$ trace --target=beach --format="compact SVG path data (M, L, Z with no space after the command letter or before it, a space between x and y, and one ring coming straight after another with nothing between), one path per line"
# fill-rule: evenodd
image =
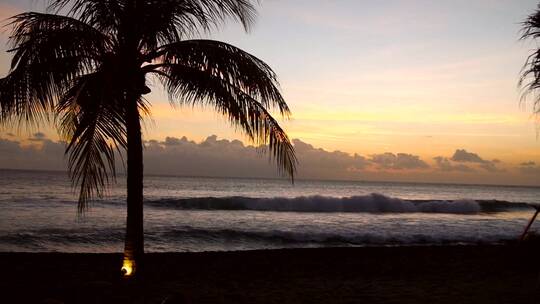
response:
M538 282L540 267L538 259L540 248L516 244L510 245L381 247L293 249L221 252L177 253L147 253L145 280L130 282L120 279L119 272L121 254L16 253L0 253L2 297L5 303L161 303L169 296L169 303L458 303L534 303L540 294Z

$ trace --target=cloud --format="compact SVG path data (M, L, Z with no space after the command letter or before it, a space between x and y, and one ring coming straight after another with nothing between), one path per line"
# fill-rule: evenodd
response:
M459 162L485 163L483 162L485 162L478 154L467 152L466 150L462 149L457 149L454 154L451 158L452 161Z
M308 176L314 178L342 178L348 178L355 175L355 173L360 172L367 168L370 164L365 157L353 153L353 155L339 151L330 152L320 148L316 148L311 145L304 142L299 139L294 139L293 142L298 158L300 162L299 169L299 173L304 176Z
M166 137L166 138L163 144L167 146L180 145L184 143L188 143L189 142L187 138L185 136L180 139L173 137Z
M164 141L152 140L145 141L144 161L146 174L169 175L239 177L279 177L278 172L269 155L263 153L264 147L245 145L239 140L218 139L215 134L198 143L187 138L166 137ZM65 170L67 161L64 156L65 144L60 142L54 142L41 133L36 133L23 142L0 137L0 168L20 169ZM349 179L359 177L371 164L366 158L357 154L350 154L339 151L328 151L315 147L296 138L293 142L300 163L298 167L298 177L314 179ZM117 166L121 172L123 168L119 157Z
M484 159L475 153L469 152L464 149L457 149L453 155L450 159L454 162L461 163L465 163L478 164L478 167L490 172L499 172L504 171L496 167L497 163L498 164L502 162L500 160L496 159L490 161Z
M163 141L150 140L145 143L145 167L148 173L160 174L204 176L267 177L277 177L277 171L269 156L262 153L265 148L245 145L239 140L218 139L214 134L198 144L185 138L168 137ZM316 148L298 139L293 139L297 157L300 161L298 168L298 177L316 179L344 179L353 177L369 165L365 158L356 154L352 155L338 151L331 152Z
M27 140L37 142L41 142L47 139L46 135L45 134L41 132L36 132L38 133L35 133Z
M487 171L492 172L504 172L504 170L496 167L496 163L495 162L491 162L487 161L481 164L480 163L480 168L481 168Z
M58 142L54 142L47 139L42 139L39 145L30 145L24 146L18 141L0 138L0 168L34 170L66 170L66 163L64 159L64 154L65 144Z
M9 140L7 139L1 139L0 137L0 152L4 155L18 150L20 147L18 142Z
M145 142L145 172L152 174L180 175L199 176L226 176L247 177L251 176L264 177L273 177L277 176L275 166L271 165L268 160L260 153L258 149L252 146L245 146L240 141L218 140L216 136L210 136L199 144L184 137L180 138L168 137L163 141L159 141L153 140Z
M235 140L218 139L214 134L198 144L185 138L168 137L163 141L150 140L145 143L145 166L147 173L160 174L205 176L268 177L277 177L277 171L268 156L262 153L264 151L262 147L246 146L241 141ZM300 163L298 167L298 174L300 178L322 179L328 178L332 179L351 178L370 165L364 157L356 154L352 155L338 151L331 152L316 148L298 139L294 139L293 143Z
M430 177L440 177L442 181L449 181L442 175L437 175L443 172L452 172L464 174L471 180L478 177L474 182L480 182L488 176L479 173L486 173L500 172L498 161L487 161L473 153L458 153L456 159L464 159L462 155L469 155L467 159L476 161L455 161L450 157L440 156L433 158L434 165L432 166L414 154L388 152L366 156L338 151L329 151L314 146L299 139L294 139L293 143L299 161L297 177L301 179L384 180L433 181ZM263 148L245 144L238 140L221 139L213 135L200 142L196 142L184 137L167 137L163 140L145 140L144 162L146 174L161 175L233 177L257 177L274 178L279 176L275 165L268 154L263 153ZM19 141L9 136L0 137L0 168L50 170L66 170L67 161L64 155L65 144L51 140L41 133L35 133L28 139ZM540 167L531 161L522 163L515 172L527 176L540 173ZM124 168L119 157L117 166L120 173ZM422 170L422 175L409 173Z
M460 172L473 172L476 171L472 168L463 164L455 164L451 162L448 158L440 156L434 158L434 159L439 170L449 172L455 171Z
M34 133L33 136L34 138L41 139L45 139L46 137L46 135L45 134L41 132L36 132L38 133Z
M529 161L527 162L522 162L518 168L518 170L522 173L527 175L531 175L540 176L540 166L537 166L535 161Z
M378 168L384 169L399 170L405 170L426 169L431 167L428 164L415 155L403 153L398 153L396 154L387 152L382 154L375 154L371 156L370 161L378 166Z

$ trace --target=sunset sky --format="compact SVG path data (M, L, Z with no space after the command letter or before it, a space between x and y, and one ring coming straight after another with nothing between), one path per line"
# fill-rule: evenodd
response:
M521 21L536 8L538 0L474 0L432 1L394 0L380 1L266 0L261 2L257 24L248 35L233 23L209 37L236 45L269 63L277 72L284 95L293 112L292 120L282 122L292 139L297 139L300 161L305 157L303 177L372 180L389 180L540 185L540 142L530 103L520 104L520 92L517 86L520 69L535 44L518 40ZM245 141L244 137L229 126L225 120L213 112L180 108L173 109L157 84L149 98L153 105L151 120L147 120L145 138L165 149L166 138L180 138L184 136L198 144L214 133L220 139ZM0 139L26 149L34 142L47 140L54 144L58 138L52 129L45 127L39 130L0 129ZM42 1L20 0L0 1L0 18L4 19L18 12L43 9ZM341 157L346 162L341 173L326 171L307 174L330 157ZM5 75L9 68L10 55L5 52L9 30L5 28L0 41L0 75ZM0 144L0 167L18 167L6 150ZM336 149L345 153L336 156Z

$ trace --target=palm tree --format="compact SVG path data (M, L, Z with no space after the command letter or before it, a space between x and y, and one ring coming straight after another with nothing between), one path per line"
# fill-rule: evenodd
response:
M537 118L540 119L540 94L538 94L540 87L540 49L535 49L528 57L522 69L519 85L523 90L522 101L530 94L536 94L533 104L533 112L537 114ZM535 12L528 16L526 20L522 24L522 33L520 39L525 40L531 39L534 40L540 38L540 4Z
M225 116L235 126L244 132L255 144L266 144L281 173L294 177L297 160L287 135L270 113L273 109L286 118L291 113L279 90L275 73L265 62L225 42L194 38L222 25L228 18L240 22L247 31L254 21L255 9L250 0L49 0L47 13L27 12L12 17L13 32L10 39L13 55L10 73L0 81L0 122L4 124L54 122L66 143L70 175L74 186L79 187L78 211L83 213L91 200L102 197L104 190L115 179L115 156L127 153L127 219L123 271L127 277L141 271L144 251L143 224L143 145L140 121L150 114L150 104L143 96L151 91L148 86L151 80L162 85L174 104L209 106Z
M521 76L519 80L519 86L524 90L520 100L524 101L530 94L536 95L533 104L533 112L536 116L537 122L540 122L540 95L538 90L540 89L540 49L536 49L528 56L524 65L521 71ZM539 3L537 10L526 18L522 25L521 35L520 40L526 40L531 39L535 41L536 39L540 38L540 5ZM525 229L520 238L522 242L526 237L530 228L540 212L540 208L535 207L536 211L529 221ZM538 126L538 132L540 132L540 123Z

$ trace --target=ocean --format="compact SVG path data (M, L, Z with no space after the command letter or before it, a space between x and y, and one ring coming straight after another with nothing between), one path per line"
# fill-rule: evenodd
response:
M518 239L534 210L529 204L540 204L540 187L530 187L376 182L318 181L297 180L293 186L287 180L258 179L146 176L145 181L145 245L148 252L219 251L311 247L476 244L499 243ZM66 173L29 171L0 170L0 252L122 252L125 222L125 183L122 175L104 199L92 203L90 209L82 216L77 216L76 197ZM536 223L531 230L540 229L540 223Z

